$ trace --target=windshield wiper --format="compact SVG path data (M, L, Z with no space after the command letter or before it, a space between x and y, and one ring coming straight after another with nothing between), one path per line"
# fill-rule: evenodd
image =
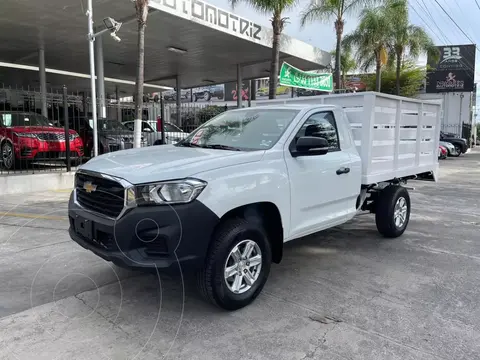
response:
M182 141L175 143L175 146L184 147L201 147L201 146L196 144L183 141Z
M206 145L201 146L205 148L216 149L226 150L237 151L241 151L241 149L234 147L226 145L218 144L210 144Z

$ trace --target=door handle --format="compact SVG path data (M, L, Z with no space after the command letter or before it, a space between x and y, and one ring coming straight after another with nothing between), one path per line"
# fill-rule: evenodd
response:
M337 175L346 174L350 172L350 168L342 167L340 168L336 171L336 173Z

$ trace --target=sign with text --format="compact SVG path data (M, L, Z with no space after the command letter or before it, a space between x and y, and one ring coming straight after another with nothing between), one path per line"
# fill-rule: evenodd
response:
M258 41L262 40L262 26L236 15L211 5L204 1L200 0L150 0L150 6L170 13L228 33L249 39L249 40Z
M473 76L469 71L461 70L456 71L434 71L428 75L426 89L426 93L451 92L469 92L473 91L474 87L474 83Z
M284 62L282 65L280 72L280 78L279 83L284 86L294 87L299 88L329 92L333 92L333 75L330 73L320 74L302 71Z
M239 97L239 92L237 88L237 83L235 82L229 82L231 83L226 83L224 86L225 91L224 100L227 101L237 101L238 95ZM242 84L242 88L241 92L242 100L248 100L249 95L248 94L250 90L250 81L244 81Z
M441 46L437 47L439 51L439 58L434 60L430 56L427 62L432 69L427 76L426 93L446 92L473 91L475 71L475 61L476 45L449 45L447 46Z

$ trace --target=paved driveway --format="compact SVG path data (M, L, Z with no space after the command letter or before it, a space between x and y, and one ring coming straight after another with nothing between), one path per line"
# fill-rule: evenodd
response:
M368 360L407 359L480 359L480 185L480 153L474 152L458 158L442 161L440 183L410 183L418 188L412 193L413 211L408 231L400 239L388 240L377 235L372 215L364 215L343 226L287 244L283 264L274 265L264 292L250 307L228 314L201 301L188 280L130 272L112 266L70 241L67 234L66 205L68 192L53 192L37 195L0 197L0 359L180 359L364 359Z

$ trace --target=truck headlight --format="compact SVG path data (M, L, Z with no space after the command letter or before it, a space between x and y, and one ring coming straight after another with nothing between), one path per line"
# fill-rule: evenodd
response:
M136 186L136 197L138 205L173 204L179 204L188 203L196 199L207 185L206 182L196 179L184 179L182 180L168 181L157 183L141 185Z

